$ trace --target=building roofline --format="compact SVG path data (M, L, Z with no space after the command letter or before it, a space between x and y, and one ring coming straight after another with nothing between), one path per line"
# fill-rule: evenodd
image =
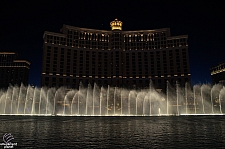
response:
M26 60L13 60L13 62L24 62L30 65L30 62Z
M72 29L76 29L90 31L106 32L110 32L110 33L114 31L110 30L102 30L96 29L82 28L68 25L64 24L63 25L64 28ZM134 32L149 32L164 31L170 31L170 28L159 28L161 29L146 30L133 30L129 31L125 30L119 30L119 32L127 33Z
M75 29L85 30L88 31L86 30L91 31L106 32L113 32L110 30L103 30L95 29L83 28L72 26L64 24L63 23L63 27L70 29Z
M219 63L218 64L213 66L213 67L210 68L210 70L215 69L224 65L225 65L225 61Z
M126 33L135 32L155 32L159 31L157 32L165 31L166 31L166 32L170 30L170 28L162 28L160 29L146 30L136 30L128 31L124 30L123 32L128 32Z
M17 54L14 52L0 52L0 54Z
M170 36L166 38L168 39L177 39L184 38L188 38L188 35L181 35L177 36Z
M52 35L57 36L66 37L66 35L65 34L57 33L53 32L45 31L43 37L43 39L45 35Z

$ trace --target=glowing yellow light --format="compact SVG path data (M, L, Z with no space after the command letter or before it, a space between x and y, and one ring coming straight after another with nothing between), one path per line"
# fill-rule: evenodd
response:
M122 30L122 22L120 21L118 21L118 19L113 20L115 21L110 22L111 29L114 30Z

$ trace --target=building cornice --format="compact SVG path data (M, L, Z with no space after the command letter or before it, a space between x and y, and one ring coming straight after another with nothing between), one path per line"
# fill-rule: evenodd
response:
M62 37L66 38L66 35L64 34L57 33L46 31L45 30L43 37L43 39L45 35L59 36Z
M188 35L180 35L178 36L173 36L167 37L168 40L173 39L188 38Z
M98 32L110 33L113 31L107 30L100 30L96 29L82 28L68 25L63 24L65 25L62 26L68 29L79 30L87 31Z
M120 32L124 34L129 33L134 33L147 32L151 33L160 32L166 32L170 31L170 28L161 28L161 29L145 30L131 30L133 31L120 30L118 31L117 29L116 32ZM116 31L107 30L92 29L86 28L82 28L73 26L67 25L64 24L63 27L68 29L79 30L88 31L97 32L101 32L110 33L114 32Z
M169 28L162 28L160 29L146 30L140 30L126 31L121 31L124 33L138 33L143 32L143 33L147 32L151 33L160 32L164 32L162 31L166 32L170 30Z
M14 52L0 52L0 54L17 54Z
M28 63L26 64L30 65L30 62L26 60L13 60L13 62L17 62Z

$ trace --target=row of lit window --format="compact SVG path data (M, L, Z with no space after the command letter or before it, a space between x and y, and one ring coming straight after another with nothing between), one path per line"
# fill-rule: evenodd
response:
M124 42L129 40L129 42L138 41L145 41L143 42L149 41L162 40L166 41L166 39L165 37L161 38L155 37L154 34L150 35L144 35L144 37L142 33L140 36L136 35L124 35ZM101 35L95 34L95 36L91 35L93 34L82 34L79 36L74 36L74 38L70 35L68 35L68 39L72 39L87 40L91 40L98 41L98 38L100 42L101 41L109 42L109 40L110 36L108 35L105 36L104 34ZM66 40L66 39L61 37L61 38L54 36L54 38L51 37L53 36L47 35L47 39L46 37L48 43L50 42L55 43L57 40L57 43L65 42ZM187 38L182 38L178 39L168 40L168 43L186 43ZM117 37L120 38L120 37L121 36ZM87 35L89 36L86 36Z
M163 64L167 64L168 62L173 63L180 63L181 58L177 58L176 61L173 59L172 58L169 62L167 58L164 58L160 60L161 59L158 59L155 61L150 55L151 59L149 57L139 56L137 58L132 56L133 57L125 56L127 57L123 60L127 62L125 63L137 63L134 61L143 62L147 62L151 61L151 63L157 62L160 63L161 63L161 60ZM99 57L97 64L98 63L102 63L109 62L113 61L114 58L119 61L120 60L118 56L105 56L103 60L102 56L104 56L102 55L97 57ZM86 56L85 60L87 64L88 62L89 64L89 60L96 61L97 56L91 56L93 57ZM78 57L74 57L73 60L73 62L77 62L78 61L80 63L84 63L80 61L83 61L83 55L79 55L79 59L76 58ZM57 56L55 56L53 62L53 63L57 63L58 61L59 60L60 60L60 63L65 62L64 56L63 58L57 59ZM70 58L73 58L69 56L67 56L67 63L70 64ZM47 63L50 63L50 57L47 57ZM181 60L184 61L182 62L187 63L187 60L185 58ZM123 64L123 62L120 63Z
M117 77L122 78L147 78L147 77L143 76L142 77L138 76L134 77L130 76L131 77L121 76L107 76L109 77L101 76L102 77L96 76L87 76L83 75L82 77L84 78L88 77L89 78L119 78ZM149 76L148 79L149 78L156 77L154 78L163 77L161 78L165 77L169 77L176 76L174 77L180 76L178 75L174 74L176 75L159 76ZM69 76L72 77L75 77L75 76L70 74ZM181 76L185 76L185 74L181 74L179 75ZM63 74L63 76L68 76L67 74ZM42 73L42 75L46 75L46 73ZM49 75L53 75L53 73L49 73ZM55 74L58 76L60 76L60 74ZM79 75L76 75L76 77L80 77ZM188 74L189 77L191 74Z
M25 66L0 66L1 67L7 68L8 67L14 67L16 68L21 67L19 68L24 67L26 67L24 68L31 69L29 67Z
M160 32L156 33L158 32L152 33L138 33L134 34L136 33L130 34L126 34L125 32L125 35L122 31L122 35L125 37L137 37L150 36L155 37L153 36L157 37L161 37L159 36L164 37L166 37L166 33L163 32L159 33ZM77 31L68 30L68 34L70 35L74 34L72 35L79 36L91 35L100 36L98 35L102 36L106 36L110 37L109 36L109 34L104 33L96 33L81 31L77 30L79 31L75 30ZM110 35L114 35L115 34L115 35L120 35L120 33L116 34L114 33L114 34L111 34Z
M221 69L215 70L211 72L211 75L217 74L223 72L225 72L225 68Z
M128 46L130 47L125 46L125 48L120 48L122 47L117 48L113 48L111 49L107 46L101 45L94 45L90 46L89 44L89 46L85 45L75 46L74 44L72 45L73 44L69 45L72 47L81 48L94 49L105 50L119 49L123 49L123 51L128 50L137 50L135 51L139 50L143 50L141 51L146 50L158 49L167 48L171 48L165 45L160 45L162 46L158 45L155 45L149 46L146 48L143 47L145 46L140 47L134 46ZM179 47L185 46L183 45L179 45ZM177 46L173 46L171 47L175 47ZM53 42L52 44L54 44ZM59 45L61 45L60 43ZM66 44L65 46L67 46ZM186 46L188 46L187 44Z
M66 45L70 43L72 44L77 43L81 44L81 42L85 42L82 44L89 44L96 43L96 45L104 43L106 43L110 42L109 38L108 40L106 39L102 39L98 40L97 38L93 40L91 39L85 40L81 40L82 38L80 40L80 37L78 41L78 39L76 40L68 40L67 42L63 41L63 42L51 40L46 40L45 43L49 43L62 45ZM140 44L138 43L142 44L144 43L146 45L158 45L156 44L160 45L165 44L166 46L166 40L159 42L161 41L156 41L153 39L149 39L145 40L141 39L142 40L133 39L125 40L124 38L123 42L126 44L127 43ZM185 42L175 42L169 43L168 41L168 45L174 46L178 46L187 45L187 43ZM117 41L111 40L111 42L113 42L112 43ZM150 41L155 41L153 42L148 42ZM118 43L120 43L119 40Z

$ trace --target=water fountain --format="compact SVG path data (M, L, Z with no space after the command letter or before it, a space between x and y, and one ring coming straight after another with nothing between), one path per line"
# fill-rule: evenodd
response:
M212 86L207 84L199 85L194 85L192 90L186 83L183 89L178 83L178 82L173 86L167 82L165 94L156 90L153 85L152 81L150 81L149 89L134 90L130 90L123 88L113 87L107 86L106 88L97 86L95 83L93 87L89 84L87 88L80 85L78 90L73 89L69 89L62 87L58 89L42 87L42 88L21 85L20 87L16 86L9 86L6 91L0 90L0 115L31 115L56 116L54 115L63 116L158 116L181 115L221 115L225 114L225 88L219 84Z

